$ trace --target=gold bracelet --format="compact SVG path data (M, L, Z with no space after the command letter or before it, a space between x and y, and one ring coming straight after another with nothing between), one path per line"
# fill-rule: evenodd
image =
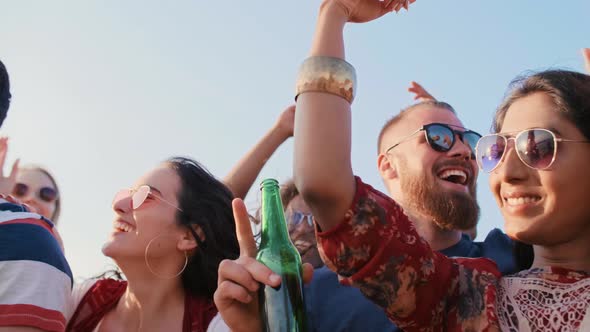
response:
M300 68L296 84L296 93L295 100L297 100L298 96L305 92L320 92L333 94L342 97L350 103L353 101L356 89L356 73L354 67L343 59L325 56L313 56L306 59L302 64Z

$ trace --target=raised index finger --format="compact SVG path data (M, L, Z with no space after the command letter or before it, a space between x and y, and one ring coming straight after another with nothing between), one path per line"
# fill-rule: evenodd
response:
M256 244L254 238L251 227L249 216L244 203L241 199L237 198L232 201L232 205L235 222L236 226L237 238L239 243L240 251L240 256L255 257L257 252Z

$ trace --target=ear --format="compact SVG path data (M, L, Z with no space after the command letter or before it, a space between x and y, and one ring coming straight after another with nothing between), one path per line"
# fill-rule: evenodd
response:
M178 250L183 251L190 251L195 249L198 247L198 243L194 237L192 232L188 229L185 228L182 232L181 237L178 242L177 246ZM200 226L196 225L191 225L196 234L200 237L201 242L205 242L205 235Z
M377 162L379 171L383 179L393 179L397 177L397 172L395 166L391 161L391 157L389 157L385 154L379 154Z

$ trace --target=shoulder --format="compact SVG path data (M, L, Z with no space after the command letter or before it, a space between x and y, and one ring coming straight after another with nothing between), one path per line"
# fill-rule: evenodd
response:
M103 279L91 279L75 285L73 291L72 302L72 309L69 314L68 331L90 331L94 329L105 313L113 307L119 300L123 294L127 286L127 282L108 278Z
M483 242L483 243L490 244L496 244L506 246L511 248L513 244L513 242L504 232L497 228L496 228L492 230L488 233L488 234Z
M482 250L482 256L489 258L495 262L503 275L514 273L518 270L513 252L514 248L514 243L505 233L498 229L494 229L489 232L484 241L475 243L480 246Z
M6 326L28 326L52 331L65 329L65 318L70 307L72 282L72 274L61 248L52 232L53 224L40 216L20 209L17 205L0 199L0 280L0 324ZM14 317L26 317L25 319L14 321Z

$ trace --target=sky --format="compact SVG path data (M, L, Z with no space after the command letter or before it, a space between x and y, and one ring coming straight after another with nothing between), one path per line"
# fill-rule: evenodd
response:
M4 169L8 172L13 160L44 165L55 175L61 191L62 207L59 229L64 239L68 259L76 278L89 278L107 270L114 264L102 255L101 248L112 228L114 216L110 203L115 193L170 156L183 155L197 159L221 179L240 158L270 128L284 108L293 102L295 77L299 66L308 53L320 1L113 1L57 1L4 0L0 12L0 57L11 74L13 104L0 134L10 137L9 156ZM580 48L590 46L590 34L587 26L590 0L572 0L556 2L532 0L456 1L417 0L408 11L391 14L369 23L348 25L345 34L347 59L357 69L358 88L353 107L352 159L355 173L380 190L384 190L376 165L376 139L383 122L414 101L407 91L410 81L418 81L438 99L452 103L466 127L488 134L494 112L512 79L529 71L557 68L583 71ZM482 240L492 228L502 228L503 220L490 193L486 174L480 174L478 185L481 214L478 239ZM265 167L256 183L269 176L284 181L292 175L293 141L284 143ZM259 196L253 189L245 202L255 209Z

